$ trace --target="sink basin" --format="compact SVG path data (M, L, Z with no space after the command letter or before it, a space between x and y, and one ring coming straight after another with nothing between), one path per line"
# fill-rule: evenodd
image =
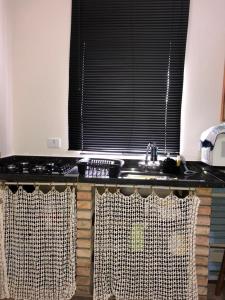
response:
M166 181L170 181L189 182L200 183L205 182L205 179L201 177L199 178L193 178L193 174L188 176L181 174L178 175L170 173L171 174L165 173L163 173L162 170L143 170L142 168L138 167L127 167L120 172L120 178L128 179L145 180Z
M150 170L148 171L152 170L153 171L160 170L161 166L161 163L159 161L155 161L155 162L150 161L146 163L146 161L139 161L138 166L143 170L147 170L145 171Z
M138 169L134 168L130 168L132 169L121 171L120 176L121 178L134 179L138 179L161 180L178 180L178 178L174 175L166 175L159 171L154 170L150 171L142 171Z
M151 180L179 180L177 179L179 178L175 177L160 175L156 175L140 174L131 174L127 173L129 174L122 174L121 178L136 179L142 179L146 180L144 179Z

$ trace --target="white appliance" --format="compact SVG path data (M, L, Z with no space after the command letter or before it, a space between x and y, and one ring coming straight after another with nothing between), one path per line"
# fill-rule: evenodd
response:
M201 161L209 165L214 166L225 166L225 123L210 128L203 132L201 136Z

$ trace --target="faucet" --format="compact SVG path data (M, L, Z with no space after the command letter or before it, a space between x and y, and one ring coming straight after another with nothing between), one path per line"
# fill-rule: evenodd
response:
M154 164L157 160L157 151L158 149L155 143L153 143L151 147L151 160Z
M145 165L149 164L148 163L149 150L150 150L152 144L150 142L147 146L146 150L145 161Z
M145 165L148 165L148 161L149 151L151 148L151 157L150 161L154 163L157 161L157 147L155 143L151 143L151 141L147 146L146 150L145 161Z
M161 162L157 161L157 149L158 149L155 143L150 142L147 146L146 151L145 158L146 159L139 162L138 165L139 166L145 170L153 169L155 170L159 168L160 167L160 163ZM151 157L149 161L149 152L151 153Z

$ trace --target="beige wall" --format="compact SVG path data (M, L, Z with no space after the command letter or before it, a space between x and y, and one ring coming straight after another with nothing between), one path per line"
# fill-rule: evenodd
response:
M68 127L67 122L68 74L71 0L6 0L12 2L13 48L13 67L14 123L14 149L17 154L74 155L74 152L67 152L68 143L67 138ZM185 75L182 116L182 131L181 150L187 159L199 160L199 136L203 130L219 122L220 108L225 47L225 20L224 16L225 6L225 0L191 0L190 19L187 46L187 51L185 67ZM46 142L48 137L61 137L63 146L60 150L48 149Z
M185 66L184 81L183 104L182 108L181 145L181 151L188 159L193 160L199 159L200 155L199 150L199 138L202 131L220 122L220 110L222 95L222 86L225 55L225 0L191 0L189 26Z
M67 109L68 87L68 71L69 53L71 0L23 0L17 1L9 0L13 2L13 15L14 47L13 51L14 95L14 140L15 152L18 154L65 154L67 147ZM61 137L63 150L48 149L46 141L48 137Z
M2 156L13 153L12 144L12 91L11 82L12 84L11 75L10 59L11 51L11 32L9 18L10 8L6 0L0 0L0 152Z

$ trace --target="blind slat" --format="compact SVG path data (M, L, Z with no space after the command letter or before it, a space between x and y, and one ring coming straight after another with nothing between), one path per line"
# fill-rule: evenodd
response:
M189 0L73 0L72 10L70 61L69 102L69 149L73 150L108 151L130 152L137 151L143 152L150 141L154 141L162 152L179 152L180 126L180 115L182 94L183 72L189 9Z

